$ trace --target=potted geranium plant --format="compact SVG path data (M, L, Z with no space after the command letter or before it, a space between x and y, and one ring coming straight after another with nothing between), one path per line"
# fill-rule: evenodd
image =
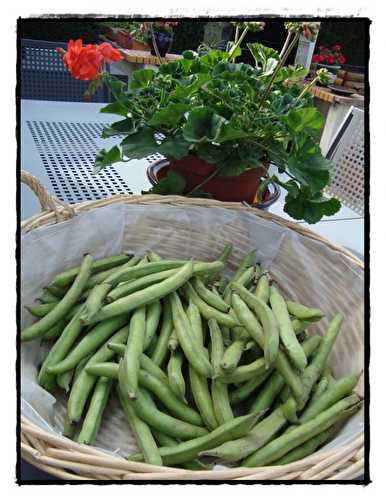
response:
M102 137L120 136L120 144L98 153L95 162L95 173L117 162L143 158L156 152L163 154L170 160L169 175L153 189L156 193L210 196L225 200L251 202L257 190L261 196L270 182L276 182L287 191L284 210L295 219L315 223L325 215L331 215L339 210L341 204L335 199L324 199L322 192L329 182L332 164L323 157L316 139L323 124L323 118L313 105L309 88L325 76L326 70L320 70L312 82L303 88L292 83L306 76L307 72L303 67L286 67L285 62L301 35L313 37L317 27L314 23L286 23L288 36L281 53L257 43L247 45L255 60L255 66L235 62L242 40L250 26L239 29L234 42L228 51L213 50L201 57L191 51L183 52L183 59L161 65L158 71L144 69L134 72L129 89L111 75L100 72L93 85L108 84L116 100L100 111L119 115L123 118L103 130ZM275 164L281 173L288 173L288 180L284 181L270 175L268 168L271 163Z
M322 45L319 46L319 52L314 54L312 58L312 61L317 64L318 67L327 69L330 73L336 74L341 67L341 65L345 63L346 59L342 52L342 48L340 44L336 44L331 47L327 47Z

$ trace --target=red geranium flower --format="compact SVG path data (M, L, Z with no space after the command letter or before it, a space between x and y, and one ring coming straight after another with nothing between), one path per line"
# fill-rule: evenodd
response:
M115 61L119 61L123 59L123 58L119 51L111 46L112 45L106 42L105 42L101 44L100 44L98 48L99 52L101 53L103 57L105 62L109 63Z
M64 53L63 58L64 63L75 78L82 80L94 80L101 70L103 61L104 62L120 61L122 57L119 52L107 43L103 43L99 46L90 44L84 46L82 40L79 39L75 41L70 40L67 47L67 51ZM59 53L62 50L57 49Z
M342 55L341 54L338 58L339 65L340 64L344 64L346 60L344 56Z
M312 58L312 62L316 63L320 63L324 58L324 57L318 54L314 54Z

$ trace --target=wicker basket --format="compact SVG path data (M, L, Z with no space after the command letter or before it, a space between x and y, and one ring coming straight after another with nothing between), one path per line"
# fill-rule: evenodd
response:
M107 480L119 481L124 480L158 481L163 480L173 481L190 480L218 481L271 480L347 480L354 479L364 473L364 437L363 432L342 447L317 452L302 460L283 466L274 466L251 468L233 468L209 471L192 471L169 467L164 467L128 461L123 458L113 456L93 447L79 444L64 437L46 432L22 415L21 420L21 456L33 465L61 479L82 481ZM41 204L42 213L22 222L21 226L23 234L39 227L53 224L70 218L77 214L116 203L148 205L157 204L164 204L181 207L219 207L228 210L245 212L287 228L322 244L326 252L337 252L343 260L348 259L358 273L363 273L363 263L348 251L335 245L304 227L268 213L237 203L225 203L204 199L191 199L175 196L159 196L153 195L139 196L125 195L68 206L50 196L36 179L26 172L22 172L21 180L35 192ZM341 357L346 356L363 350L363 331L356 331L343 338L342 352ZM354 369L363 368L363 358L361 356Z

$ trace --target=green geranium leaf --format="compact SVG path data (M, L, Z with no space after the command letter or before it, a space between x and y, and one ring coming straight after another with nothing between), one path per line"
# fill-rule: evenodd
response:
M189 106L185 104L177 103L170 103L165 108L161 109L155 113L148 123L152 127L158 127L177 128L179 123L184 116L185 112L189 110Z
M298 192L297 196L292 196L290 192L286 197L286 201L284 207L285 212L295 219L298 220L304 220L309 223L312 224L319 222L325 215L329 216L333 215L339 211L341 207L341 203L335 198L328 199L323 197L320 192L311 197L309 190L307 188Z
M136 124L132 118L125 118L127 119L112 123L109 127L105 127L102 131L101 138L107 138L109 137L123 134L130 135L137 131Z
M210 52L200 57L200 60L202 63L210 68L212 68L219 62L223 60L225 60L229 57L227 52L219 50L211 50Z
M100 109L100 112L103 113L115 114L123 116L127 116L129 109L123 104L120 102L116 101L106 105L106 106Z
M216 139L216 143L221 144L227 141L230 141L244 138L249 137L250 137L252 133L244 131L240 129L233 128L232 124L226 123L221 127L218 135Z
M320 112L316 108L310 107L305 108L297 109L292 110L286 115L281 118L282 122L286 124L292 133L296 134L302 132L308 132L313 133L320 130L324 123L324 119Z
M298 66L294 67L288 66L289 67L284 67L280 69L275 79L275 82L280 82L288 80L289 81L295 81L300 80L306 77L308 73L308 69L307 69L302 66Z
M183 85L180 81L178 87L172 92L171 97L176 98L184 98L189 97L199 90L204 84L208 82L211 78L209 74L201 74L194 76L189 80L187 85Z
M188 116L187 122L183 129L183 135L186 140L190 142L202 142L206 141L213 142L217 142L217 137L221 134L221 129L226 120L209 108L201 107L202 108L197 108L190 112Z
M327 185L330 179L329 171L331 168L332 164L321 155L314 154L307 157L304 157L293 155L288 158L288 170L300 183L306 186L308 185L313 193L320 191Z
M155 70L149 69L142 69L134 72L132 76L132 79L130 84L130 88L134 90L136 89L140 89L148 86L153 80L156 74Z
M246 45L247 46L255 60L256 66L261 68L264 73L270 74L269 71L273 72L273 70L276 66L280 59L279 54L276 50L265 46L259 43L251 43Z
M189 150L192 146L192 144L184 139L182 135L175 135L170 137L169 137L161 143L158 148L158 152L168 158L181 159L189 154Z
M121 144L122 148L122 154L127 157L131 159L141 159L157 151L159 146L155 140L154 135L154 131L149 128L142 128L137 132L129 136L123 140Z
M122 160L121 152L118 146L114 146L109 150L103 149L97 152L95 160L93 173L98 174L104 167L109 166L113 164Z
M166 176L159 181L156 186L151 189L151 192L156 194L167 195L169 194L174 195L182 195L186 186L186 182L183 176L173 170L169 170Z
M187 60L192 60L196 59L197 55L198 54L191 50L186 50L182 52L182 54L183 58Z

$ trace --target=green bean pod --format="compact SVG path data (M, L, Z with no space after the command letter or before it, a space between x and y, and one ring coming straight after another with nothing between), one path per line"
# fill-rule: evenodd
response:
M58 302L58 297L57 297L48 290L44 290L46 291L37 299L41 304L56 303Z
M118 394L120 402L125 414L130 427L136 439L138 445L142 452L143 457L146 463L157 465L162 465L163 463L157 446L149 426L142 420L138 416L134 410L130 401L118 388Z
M287 388L287 395L283 397L282 401L284 402L288 399L290 390L285 384L285 380L279 372L275 371L269 378L250 407L250 412L260 412L270 407L275 399L285 387ZM312 356L319 346L321 341L321 337L316 335L303 342L302 347L307 356L308 357Z
M271 286L270 301L273 313L277 321L279 328L280 338L292 362L300 371L304 370L307 365L307 358L297 339L292 327L291 321L285 301L276 287Z
M97 377L86 372L86 368L91 365L98 363L102 363L110 360L116 355L108 346L109 343L126 343L129 332L129 326L126 325L113 335L104 345L100 347L96 353L92 355L85 365L74 379L69 398L67 407L69 419L73 422L77 422L81 419L84 407L91 391L97 379Z
M303 423L317 416L320 412L329 407L341 399L349 395L353 391L359 380L359 375L354 374L342 378L336 381L336 382L331 388L327 388L318 398L312 399L303 412L300 418L300 422Z
M129 261L132 256L124 254L122 255L117 255L94 260L91 267L91 272L94 273L101 271L110 269L119 265L121 265ZM53 286L63 287L72 283L76 277L79 272L80 268L78 267L74 267L63 272L55 276L49 284Z
M212 430L219 426L215 416L212 399L206 378L196 372L192 365L189 364L189 377L191 389L194 401L204 422L206 427L210 430Z
M226 373L232 373L237 367L242 355L244 351L247 340L243 338L235 340L228 346L223 355L221 362L221 369Z
M43 340L57 340L61 335L67 324L67 322L63 319L59 321L54 326L43 335Z
M211 377L213 372L211 364L207 358L204 350L195 339L189 320L185 312L180 299L177 293L173 292L170 296L174 327L177 335L179 344L184 352L185 356L189 362L195 369L198 373L207 378Z
M198 455L205 454L203 452L209 448L218 446L230 439L236 439L247 434L253 425L256 418L256 414L250 414L244 416L238 417L218 427L207 435L177 444L173 446L162 447L159 449L164 465L173 465L178 464L195 459ZM144 457L140 454L136 454L130 457L131 460L141 461Z
M168 379L166 375L147 355L143 353L140 357L140 367L144 370L160 380L164 385L168 385ZM117 354L123 356L125 351L126 345L112 342L108 342L108 349ZM100 363L95 363L92 365L88 365L87 369L95 372L99 376L108 376L107 373L102 371L106 363L102 362ZM117 367L110 366L109 369L114 371L110 372L112 378L116 378L116 373ZM96 366L100 367L100 371L97 373L98 367ZM113 363L114 365L117 363Z
M86 366L86 372L97 377L110 379L114 380L118 380L119 376L119 364L114 362L105 362L101 363L97 363L90 365Z
M199 277L195 276L191 281L192 285L199 297L209 305L220 311L226 313L229 311L230 307L222 298L207 288L203 282Z
M158 430L152 429L152 433L157 442L161 446L174 446L178 444L177 440L167 435L162 433ZM206 465L197 459L192 460L192 461L180 464L180 467L187 469L194 470L207 470L210 468ZM130 460L130 455L127 459Z
M71 287L60 301L51 311L38 321L23 330L21 334L21 341L28 341L36 338L41 337L59 321L64 318L69 310L74 306L82 292L85 284L91 273L92 256L86 255L83 260L79 273L73 283Z
M168 349L172 352L173 352L177 350L179 346L179 343L177 333L175 329L173 328L171 333L169 337L168 344Z
M191 326L191 330L197 343L201 346L205 345L204 344L204 335L202 321L200 312L197 306L190 300L186 311L186 313L188 318Z
M127 323L127 316L122 315L102 322L92 328L80 341L76 346L68 355L58 362L54 363L51 359L51 363L47 367L47 371L50 373L59 374L67 371L75 367L82 359L90 354L100 347L106 340L110 338L112 334Z
M190 279L193 271L193 266L192 262L188 262L177 270L175 274L161 282L150 286L145 289L135 292L128 296L117 300L103 307L94 317L92 323L97 322L123 313L127 313L139 307L147 305L154 301L165 297L179 288ZM158 263L151 263L145 265L152 265L161 264L166 261Z
M237 462L262 447L272 439L286 423L286 419L284 415L281 407L279 407L253 427L247 434L236 439L228 440L220 445L212 448L208 448L205 452L200 453L200 456L207 456L219 458L227 462ZM260 412L257 417L262 417L264 413Z
M78 439L79 443L92 445L94 444L100 427L103 414L111 391L112 383L110 379L104 377L100 377L96 384L90 403L89 407L84 420L82 426Z
M306 320L311 322L320 320L324 315L322 311L318 309L314 308L310 308L301 304L291 301L286 300L286 303L289 314L290 314L300 320Z
M130 329L126 347L122 363L122 371L124 371L127 382L128 395L130 399L134 399L136 396L138 385L138 378L140 366L140 358L144 350L145 335L146 329L146 307L140 307L133 314L130 321ZM120 384L120 386L123 391L123 387Z
M361 404L360 398L356 395L352 395L338 402L306 423L299 425L291 431L282 435L271 441L248 457L242 462L242 466L251 467L263 466L280 458L292 450L330 427L335 423L348 417L358 410Z
M144 370L140 370L139 377L140 386L147 389L159 399L172 415L184 421L197 426L202 426L203 422L201 415L184 403L171 391L170 384L168 385L156 377Z
M270 287L269 280L266 274L264 274L259 278L258 283L255 292L256 297L260 299L263 303L268 304L269 299L270 295Z
M56 307L59 302L58 300L55 302L48 303L44 304L40 304L31 306L25 306L25 309L32 315L39 318L43 318L45 316Z
M65 390L66 393L69 392L71 384L74 374L74 369L73 369L59 375L56 377L56 381L58 386Z
M48 370L50 366L60 362L64 359L78 338L81 333L83 326L79 318L81 310L68 324L63 331L60 337L56 341L50 350L41 367L38 376L38 381L40 385L48 391L52 392L56 384L56 374ZM63 370L64 372L69 370Z
M322 338L318 349L310 364L303 373L302 378L303 390L302 395L299 401L299 409L303 409L309 398L312 388L320 377L326 365L327 360L339 332L344 318L342 314L337 314L332 320L329 325L326 332Z
M152 361L157 365L161 366L166 358L168 350L168 345L169 339L173 330L173 322L170 303L166 300L163 306L162 318L162 322L160 331L156 346L151 356Z
M121 285L115 287L107 294L106 299L107 303L110 303L125 296L127 296L139 290L141 290L152 284L158 283L171 276L175 274L175 269L168 269L168 270L150 274L137 279L135 279L125 282Z
M264 383L267 378L271 376L272 372L272 369L270 369L258 377L252 378L236 389L229 393L229 397L230 403L233 405L237 404L243 401L249 397L252 393Z
M237 367L232 373L224 375L219 375L218 380L226 384L233 383L239 383L244 382L248 380L253 377L257 377L262 375L266 370L264 358L259 358L253 362L246 365L242 365Z
M167 366L167 370L169 383L170 388L177 398L186 403L185 394L186 390L186 386L184 378L182 373L183 357L181 351L174 351L176 352L171 352L169 361Z
M237 269L232 278L231 282L236 282L244 272L244 271L255 263L256 255L256 250L254 249L245 256L240 263Z
M282 457L268 465L286 465L290 463L294 462L310 455L316 451L323 444L329 439L332 434L332 426L325 431L322 432L291 451Z
M233 419L234 418L229 399L228 389L227 385L219 381L216 378L212 380L211 389L214 413L217 421L220 425ZM220 328L216 320L212 319L208 322L211 341L211 361L215 374L221 373L221 365L224 353L224 349L222 335Z
M228 313L224 313L207 304L204 300L202 300L190 283L186 283L183 289L187 296L198 308L202 316L208 320L213 318L217 320L219 324L223 325L230 328L237 326L239 326L238 322Z
M139 388L137 392L137 398L132 401L132 405L137 415L149 425L173 437L184 439L190 439L207 434L207 430L203 428L180 420L166 414L157 409L155 406L151 405L145 396L143 388Z
M262 328L258 321L242 298L235 293L232 296L232 305L239 320L243 325L254 340L263 348L266 367L268 368L275 365L279 352L279 331L277 323L273 314L269 307L257 297L244 289L249 295L246 297L252 297L253 301L253 308L262 324ZM240 290L239 285L235 284L236 290Z
M149 347L152 340L158 328L162 312L162 306L160 301L157 300L147 306L146 311L146 325L143 351L146 351Z
M161 256L159 256L156 252L150 251L147 253L147 257L150 263L151 262L159 262L163 260Z

